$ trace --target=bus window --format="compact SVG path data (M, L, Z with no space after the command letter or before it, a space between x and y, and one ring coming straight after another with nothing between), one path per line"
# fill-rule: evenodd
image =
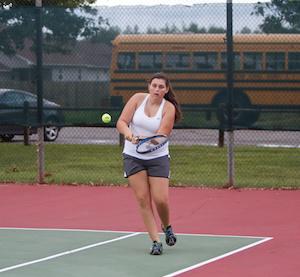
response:
M166 63L165 67L168 69L185 69L190 67L190 54L188 53L167 53L166 56Z
M219 68L218 66L217 57L218 56L216 52L198 52L194 53L194 60L193 65L194 69L201 70L215 70Z
M271 53L266 53L266 70L273 71L277 71L284 70L285 68L285 53L283 52L269 52Z
M118 56L118 69L122 70L127 69L135 69L135 54L133 53L129 53L123 52L125 53L119 53Z
M298 52L292 52L288 53L288 70L300 70L300 53Z
M241 68L241 60L240 53L234 53L234 70L240 70ZM221 68L222 70L226 70L227 68L227 54L226 52L222 52L221 55Z
M262 70L262 53L254 52L245 52L244 55L244 70L254 70L259 71L257 70Z
M139 53L138 58L138 68L141 69L161 69L162 67L162 54L160 53Z

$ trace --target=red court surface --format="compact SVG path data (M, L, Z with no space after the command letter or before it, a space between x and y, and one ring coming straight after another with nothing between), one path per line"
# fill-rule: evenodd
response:
M299 218L300 204L300 190L289 191L275 190L235 190L184 188L171 188L170 193L172 223L176 232L185 233L274 237L270 241L182 274L181 276L193 276L210 277L214 276L231 277L294 277L299 275L300 269L300 222ZM61 186L53 185L29 185L1 184L0 189L0 227L55 228L128 231L145 231L143 224L138 212L136 203L130 188L122 187Z

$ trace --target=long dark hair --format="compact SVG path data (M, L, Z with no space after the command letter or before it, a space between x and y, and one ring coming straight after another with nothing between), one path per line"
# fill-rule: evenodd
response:
M169 78L164 73L160 72L159 73L155 73L149 80L148 83L151 84L152 80L156 78L158 79L162 79L165 81L166 85L169 89L167 93L165 94L164 98L173 104L175 108L175 122L177 122L182 118L182 114L180 106L176 98L176 96L170 82Z

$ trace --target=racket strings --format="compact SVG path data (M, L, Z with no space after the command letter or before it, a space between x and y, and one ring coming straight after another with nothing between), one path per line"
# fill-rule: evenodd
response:
M166 143L168 139L165 137L156 137L152 138L146 139L140 141L137 147L137 152L142 153L148 153L156 150L160 148Z

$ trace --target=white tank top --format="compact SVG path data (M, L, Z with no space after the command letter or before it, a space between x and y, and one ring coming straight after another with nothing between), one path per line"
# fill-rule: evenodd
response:
M151 117L147 116L144 111L146 103L150 95L147 95L141 104L135 112L129 127L134 135L144 137L151 136L155 135L160 126L162 117L163 108L166 100L164 98L155 116ZM136 157L140 159L147 160L168 155L169 155L169 150L168 143L156 150L152 152L144 154L140 154L136 152L136 144L134 144L129 141L125 140L123 152L128 155Z

